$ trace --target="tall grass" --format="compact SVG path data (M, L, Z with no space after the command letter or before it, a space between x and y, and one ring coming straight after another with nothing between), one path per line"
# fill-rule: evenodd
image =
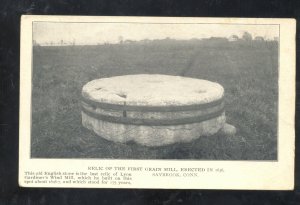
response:
M278 73L278 48L275 42L250 43L231 42L197 44L177 42L172 43L145 44L82 46L48 47L34 47L33 52L32 120L31 156L39 158L96 158L173 159L258 160L273 160L277 158L277 131ZM233 137L227 137L220 135L202 137L190 143L180 143L167 146L149 148L130 142L126 144L115 143L105 140L81 126L80 99L82 86L89 81L98 78L137 73L154 73L187 76L215 81L223 85L225 89L225 97L227 121L237 127L237 135Z

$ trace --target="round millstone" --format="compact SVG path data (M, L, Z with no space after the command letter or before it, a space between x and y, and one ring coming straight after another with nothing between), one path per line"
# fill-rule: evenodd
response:
M160 146L180 142L187 142L198 138L201 136L208 136L216 133L224 126L226 121L223 101L224 89L220 84L205 80L176 76L149 74L142 74L138 75L133 75L117 76L109 78L102 78L88 82L82 89L82 122L83 126L93 131L98 135L108 140L123 143L129 141L134 141L137 143L148 146Z

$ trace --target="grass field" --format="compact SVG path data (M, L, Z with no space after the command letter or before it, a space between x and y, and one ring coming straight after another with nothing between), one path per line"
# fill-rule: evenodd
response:
M89 46L39 47L34 47L33 52L32 119L31 156L39 158L90 158L178 159L253 160L272 160L277 159L277 142L278 62L278 50L276 42L250 42L240 43L234 42L197 44L186 42L175 43L126 44ZM236 126L238 131L236 136L228 137L217 135L206 137L202 137L190 143L180 143L167 146L152 148L141 146L131 142L126 144L113 143L102 138L81 126L80 99L82 86L89 81L98 78L137 73L154 73L187 76L215 81L223 85L225 89L225 97L227 122Z

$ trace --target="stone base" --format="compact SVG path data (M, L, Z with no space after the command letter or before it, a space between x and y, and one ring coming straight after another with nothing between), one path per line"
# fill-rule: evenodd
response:
M235 126L231 125L232 124L225 123L223 127L220 129L219 133L228 137L234 136L235 135L237 131Z
M105 121L93 118L82 111L82 122L83 126L90 130L94 131L96 134L108 140L116 142L124 143L130 141L134 141L139 144L147 146L161 146L171 144L178 142L188 142L198 138L202 136L207 136L212 135L218 132L225 124L226 118L224 113L218 117L205 121L198 123L178 125L166 126L150 126L140 125L122 124Z

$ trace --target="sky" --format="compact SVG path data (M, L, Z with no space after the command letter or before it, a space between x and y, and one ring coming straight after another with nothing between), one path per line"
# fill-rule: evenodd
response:
M145 39L153 40L154 39L163 39L167 38L185 40L195 38L199 39L212 37L225 37L227 38L232 35L242 36L245 31L249 32L253 37L257 36L261 36L267 39L274 39L274 37L278 37L279 33L278 25L244 25L222 24L157 24L125 23L69 23L47 22L34 22L33 27L33 38L38 44L43 45L52 43L54 44L58 44L62 41L67 44L70 44L74 42L78 45L91 45L107 43L118 43L121 35L123 40L133 40L137 41Z

